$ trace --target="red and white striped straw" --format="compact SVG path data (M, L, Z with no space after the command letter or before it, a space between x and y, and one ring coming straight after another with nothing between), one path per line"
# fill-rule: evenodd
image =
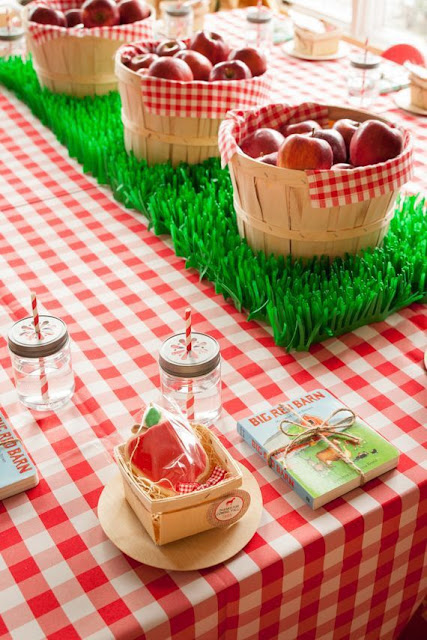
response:
M187 396L186 401L186 413L188 420L194 421L195 417L195 400L193 390L193 383L191 379L188 384Z
M192 327L191 312L191 308L187 308L185 312L185 322L186 324L185 328L186 348L187 353L191 352L192 348Z
M47 403L49 402L48 388L48 383L45 369L44 365L43 358L39 359L40 372L40 376L41 394L44 402ZM35 332L39 341L42 339L42 333L41 335L37 300L35 293L31 293L31 305Z

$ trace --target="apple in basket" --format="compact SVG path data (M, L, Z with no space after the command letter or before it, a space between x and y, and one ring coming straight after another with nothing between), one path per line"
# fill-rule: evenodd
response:
M210 73L212 69L212 64L208 58L197 51L189 50L184 50L177 53L175 57L180 59L187 63L191 69L193 74L194 80L199 81L208 81Z
M361 123L350 119L340 119L335 122L332 128L338 131L342 136L345 142L347 150L347 154L349 151L350 143L353 136L356 131Z
M277 166L277 163L278 151L271 153L261 157L257 158L260 162L274 166Z
M35 22L39 24L43 24L48 25L66 27L66 20L64 14L60 11L49 7L41 6L37 6L29 13L29 21Z
M267 60L264 54L257 50L251 47L241 48L242 49L233 50L229 56L228 60L239 60L247 65L250 70L253 77L261 75L265 73L267 69Z
M224 81L248 79L252 77L252 75L246 64L238 60L226 61L218 63L211 70L209 77L209 81Z
M142 54L138 54L132 57L129 62L127 66L132 70L136 72L141 69L145 69L149 68L154 61L159 59L159 56L153 53L146 53Z
M337 130L333 129L321 129L313 132L313 137L324 140L330 145L333 153L333 163L336 164L341 163L345 163L347 156L347 151L345 143L343 138L341 134Z
M177 484L181 482L203 482L207 479L210 468L209 461L205 451L194 433L184 426L177 422L173 424L168 419L162 419L160 422L151 426L141 433L130 437L125 447L125 457L130 464L135 475L144 477L156 483L164 489L166 493L173 493Z
M214 65L227 59L229 52L229 47L221 36L216 33L208 31L198 31L191 41L189 48L198 52L206 56L211 62Z
M320 126L317 121L311 120L308 120L297 123L283 125L280 129L280 132L286 137L293 134L299 134L310 133L314 130L319 130Z
M399 129L392 127L378 120L367 120L361 124L353 136L350 145L350 161L353 166L364 166L384 162L399 155L402 151L403 147L403 135Z
M260 156L266 156L278 151L280 147L284 142L284 138L280 132L270 128L260 128L252 134L243 139L240 145L241 150L247 155L253 158L261 159Z
M121 61L124 65L129 67L130 62L134 56L139 55L143 55L149 52L143 46L135 44L136 45L127 45L121 49Z
M114 26L119 24L120 16L118 7L114 1L115 0L86 0L82 6L83 22L85 27L90 28L108 26Z
M80 9L71 9L66 11L64 15L65 16L66 24L67 28L70 28L78 26L83 26L83 18L82 13Z
M191 69L187 63L177 58L161 57L159 59L154 61L150 66L148 70L148 75L154 77L185 82L193 81L193 75Z
M301 134L293 134L286 138L279 150L277 163L279 167L298 170L315 169L330 169L333 163L333 153L329 144L324 140L316 138L312 136Z
M164 40L158 44L154 52L159 56L166 56L171 57L175 55L181 51L187 48L184 42L177 40Z
M150 7L144 2L137 0L121 0L118 4L119 15L120 19L120 24L126 24L135 22L143 20L149 17L151 13Z

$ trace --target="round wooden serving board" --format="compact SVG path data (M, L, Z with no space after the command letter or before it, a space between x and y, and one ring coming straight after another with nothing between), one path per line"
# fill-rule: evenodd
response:
M188 571L210 567L227 560L236 554L251 540L257 529L262 511L262 498L258 483L246 468L240 465L243 473L243 483L241 488L250 494L251 502L248 510L238 522L227 528L216 528L161 546L155 545L125 499L121 476L117 475L106 485L100 497L98 505L98 515L101 526L108 538L125 554L147 565L168 570Z

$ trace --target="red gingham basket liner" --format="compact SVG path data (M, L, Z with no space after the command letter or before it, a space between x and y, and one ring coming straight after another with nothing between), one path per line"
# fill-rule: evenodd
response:
M308 181L311 203L314 208L325 208L352 204L370 199L398 189L412 177L412 140L410 134L404 130L404 149L400 155L385 162L348 171L314 170L306 170ZM248 111L238 110L230 111L220 127L218 139L223 168L238 150L240 141L261 127L277 128L288 121L299 122L308 119L315 119L323 126L328 125L328 108L324 105L312 103L304 103L298 106L289 106L282 104L269 105Z
M217 465L213 470L211 475L205 483L201 484L197 482L187 483L178 483L176 489L179 494L186 494L201 490L217 484L222 481L225 477L227 472Z
M190 82L182 82L143 76L141 82L144 105L149 112L161 116L169 116L216 119L224 117L228 110L238 107L246 109L265 103L269 96L269 88L271 84L271 77L268 72L260 76L244 80L209 82L196 81Z
M122 40L151 39L153 36L153 29L155 14L153 7L150 7L152 12L150 16L144 20L128 24L118 25L111 27L102 27L71 29L50 25L44 25L28 21L28 30L37 45L45 42L59 37L72 36L79 37L90 36L104 38L114 40ZM69 9L80 8L85 0L37 0L31 3L29 10L35 5L48 6L65 12Z

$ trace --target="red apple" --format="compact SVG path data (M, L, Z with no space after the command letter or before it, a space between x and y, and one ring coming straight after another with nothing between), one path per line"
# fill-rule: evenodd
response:
M335 122L332 129L339 131L343 138L346 145L347 153L348 155L351 140L354 134L358 128L360 124L359 122L349 119L340 119Z
M333 155L331 147L326 141L302 134L293 134L285 139L278 152L278 166L284 168L300 170L313 169L330 169L333 163Z
M209 76L209 81L238 80L251 78L251 72L245 63L237 60L233 61L226 61L216 64L212 69Z
M362 166L371 165L383 162L395 157L401 153L403 148L403 135L401 131L382 122L377 120L367 120L361 124L353 136L350 145L350 162L355 166Z
M121 48L120 51L121 55L120 60L125 66L129 66L130 61L134 56L143 54L148 53L147 49L140 45L127 45Z
M136 71L140 69L148 69L153 62L160 58L156 54L150 53L146 53L142 54L138 54L132 57L127 65L131 70Z
M207 57L211 62L214 65L227 59L229 52L229 47L220 35L216 33L208 31L198 31L194 36L190 44L190 49L197 51Z
M330 145L333 153L333 160L334 164L341 163L345 163L347 156L347 151L345 143L343 138L339 131L332 129L321 129L313 132L313 137L324 140Z
M66 26L65 15L60 11L56 10L49 7L41 6L36 6L31 12L29 16L29 20L36 23L49 25L56 26Z
M193 75L191 69L187 63L177 58L163 57L154 61L149 67L148 74L150 76L172 80L187 82L193 80Z
M126 24L135 22L143 20L150 16L151 12L150 7L146 3L139 0L121 0L118 4L119 13L120 19L120 24Z
M164 40L158 44L154 52L159 56L167 56L171 57L175 55L181 51L187 48L184 42L177 40Z
M260 159L261 156L266 156L278 151L284 141L284 137L276 130L269 128L260 128L252 134L248 136L240 143L240 147L243 152L253 158Z
M176 54L175 57L185 61L191 69L193 74L194 80L208 81L210 73L212 69L212 63L203 55L196 51L190 50L183 50Z
M131 462L134 473L143 476L172 492L179 482L200 482L205 480L209 470L209 461L205 452L199 441L193 433L178 423L173 425L167 419L150 427L139 435L131 436L125 446L125 458Z
M277 166L277 163L278 151L271 153L264 156L260 156L260 157L256 159L266 164L272 165L273 166Z
M239 60L245 63L249 68L253 77L261 75L267 71L267 60L264 54L253 48L247 47L237 50L233 50L229 56L229 60Z
M334 164L331 168L333 170L350 170L354 169L354 166L350 164L346 163L336 163L338 164Z
M86 0L82 6L83 22L85 27L90 28L108 26L113 26L119 24L119 10L114 0Z
M320 125L316 121L312 120L308 120L297 123L283 125L280 129L280 132L286 137L293 134L299 134L310 133L314 130L320 130Z
M83 18L82 13L80 9L71 9L66 11L64 15L65 16L66 24L67 28L71 28L79 25L83 26Z

